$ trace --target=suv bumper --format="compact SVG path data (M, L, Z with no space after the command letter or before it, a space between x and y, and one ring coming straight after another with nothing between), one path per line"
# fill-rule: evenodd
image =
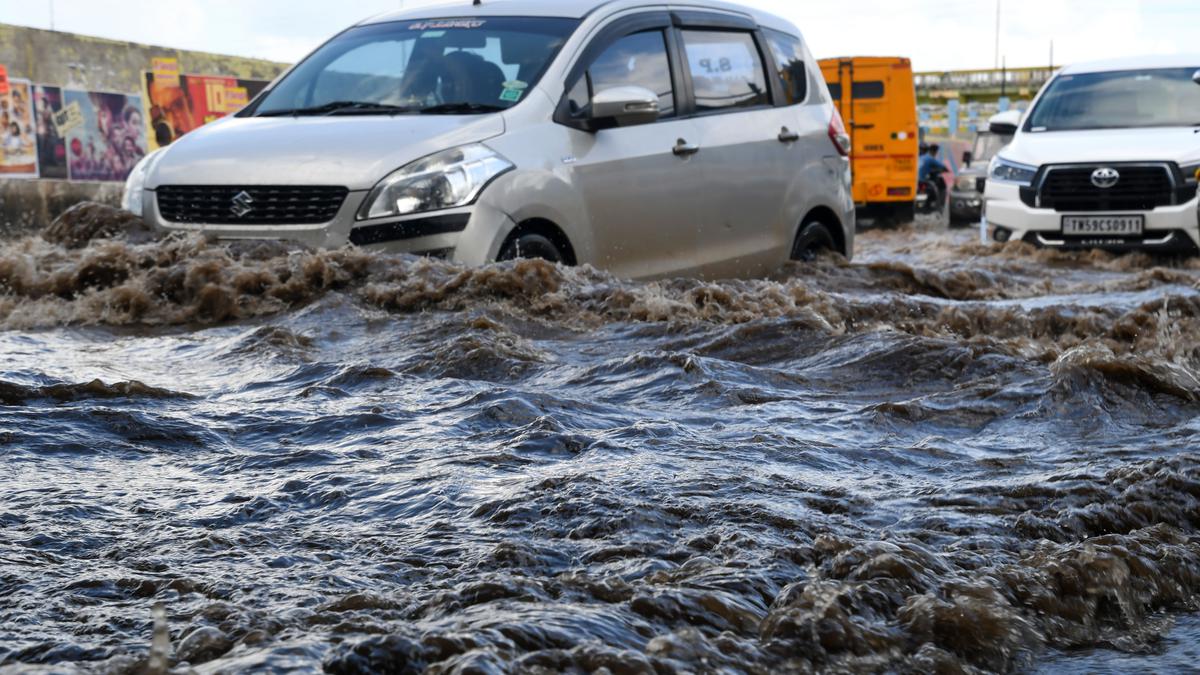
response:
M1040 247L1076 250L1083 249L1101 249L1119 252L1138 251L1169 253L1200 253L1200 195L1181 205L1159 207L1151 211L1089 212L1062 212L1052 209L1039 209L1031 207L1020 200L1019 186L990 181L987 187L985 211L988 237L991 242L1024 241ZM1062 233L1063 217L1072 215L1140 215L1145 217L1144 233L1139 237L1065 237Z

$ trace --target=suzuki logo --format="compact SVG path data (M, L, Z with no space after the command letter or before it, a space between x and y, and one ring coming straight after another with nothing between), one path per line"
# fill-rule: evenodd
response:
M253 211L253 206L255 201L251 195L246 191L242 191L232 198L232 205L230 210L233 215L239 218L244 217Z
M1120 180L1120 173L1115 169L1106 167L1100 168L1094 171L1091 177L1091 182L1097 187L1103 189L1109 189L1117 185Z

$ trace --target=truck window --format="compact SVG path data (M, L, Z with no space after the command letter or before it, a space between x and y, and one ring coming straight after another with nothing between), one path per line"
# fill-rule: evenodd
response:
M882 99L885 95L885 89L883 81L865 81L861 82L854 82L852 88L852 97L857 100L864 99Z
M766 30L765 34L779 70L779 76L785 96L785 105L793 105L805 102L808 94L808 79L802 42L794 36L772 30Z
M840 83L829 83L828 87L831 97L834 102L840 102L842 98L842 87Z
M753 34L740 32L694 31L684 30L682 36L694 86L696 107L698 112L706 112L766 105L770 103L765 71Z

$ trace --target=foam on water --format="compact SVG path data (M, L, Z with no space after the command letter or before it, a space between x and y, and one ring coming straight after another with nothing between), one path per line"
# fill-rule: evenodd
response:
M968 233L911 231L864 234L855 265L833 258L790 267L769 280L627 282L596 271L523 261L480 268L352 250L317 252L282 244L221 245L196 236L154 240L93 208L78 227L60 223L45 236L0 242L0 442L6 469L0 480L0 668L134 672L324 669L328 672L915 672L1094 671L1110 664L1168 670L1187 663L1200 600L1199 354L1200 274L1192 262L979 247Z

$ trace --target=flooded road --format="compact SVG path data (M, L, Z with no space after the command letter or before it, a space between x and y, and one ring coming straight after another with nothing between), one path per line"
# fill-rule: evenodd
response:
M314 253L271 244L220 246L200 240L53 236L0 242L0 599L0 672L325 671L333 673L674 672L1135 672L1191 669L1200 657L1200 266L1195 262L980 247L975 233L918 230L863 234L854 265L831 259L790 267L769 281L628 283L597 272L522 262L469 271L441 262L349 251Z

